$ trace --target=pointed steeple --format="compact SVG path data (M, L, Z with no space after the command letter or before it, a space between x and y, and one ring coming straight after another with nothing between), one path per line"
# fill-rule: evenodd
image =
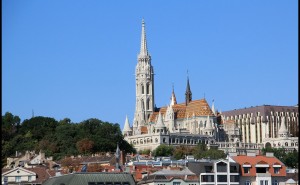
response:
M155 124L155 128L165 128L165 126L163 122L163 119L160 111L159 113L156 125Z
M212 129L213 128L211 122L210 124L210 119L208 114L207 118L206 127L204 128L208 129Z
M147 42L146 38L145 23L143 18L142 20L142 26L141 41L141 46L140 50L139 57L147 56L148 55Z
M125 122L123 130L123 134L127 134L125 133L132 131L132 128L131 130L130 126L127 115L126 116Z
M119 165L120 157L121 154L120 153L119 145L117 142L117 147L115 155L116 161L116 166L115 167L117 170L120 169L120 163Z
M189 102L192 101L192 93L190 89L189 79L187 76L187 83L185 95L185 102L187 106Z
M212 111L214 115L216 114L214 106L214 99L212 102Z
M175 95L174 90L174 86L173 84L172 89L171 101L170 105L174 105L177 104L176 96Z

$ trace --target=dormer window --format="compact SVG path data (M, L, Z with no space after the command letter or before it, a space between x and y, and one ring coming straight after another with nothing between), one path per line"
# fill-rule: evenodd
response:
M245 174L249 174L250 172L250 167L242 167L244 168L244 172Z
M279 174L280 168L278 167L274 167L274 174Z

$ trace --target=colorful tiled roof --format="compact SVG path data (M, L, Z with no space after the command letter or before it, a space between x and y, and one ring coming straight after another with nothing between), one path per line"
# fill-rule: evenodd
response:
M176 104L172 106L173 110L175 114L175 118L177 119L181 119L193 117L193 115L198 116L212 116L214 115L210 107L205 99L198 99L200 100L195 100L191 101L188 105L185 105L185 103ZM159 112L163 115L161 116L164 116L168 107L161 107L158 112L154 112L150 115L149 120L149 122L155 122L157 118Z

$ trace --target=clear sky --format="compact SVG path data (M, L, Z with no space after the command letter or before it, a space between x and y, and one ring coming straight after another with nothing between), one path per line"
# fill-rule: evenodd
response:
M2 116L7 111L19 116L22 120L31 118L33 111L35 116L53 117L57 120L68 118L77 123L90 118L95 118L113 123L119 123L122 130L127 114L131 125L135 109L135 79L134 74L137 61L137 55L140 49L141 27L142 18L145 18L148 49L151 55L155 74L155 104L159 107L169 104L173 84L178 103L183 103L188 71L193 99L200 99L205 97L209 104L214 100L216 110L223 111L265 104L295 106L298 102L298 0L253 0L249 1L233 0L217 0L213 1L195 0L182 1L176 0L126 0L2 0Z

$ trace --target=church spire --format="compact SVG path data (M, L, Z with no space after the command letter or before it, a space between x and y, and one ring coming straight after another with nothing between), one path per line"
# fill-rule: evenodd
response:
M174 85L172 85L172 90L171 101L171 105L173 105L177 104L176 97L174 91Z
M126 116L125 122L123 130L123 134L127 134L127 133L132 131L132 128L131 130L130 126L127 115Z
M187 76L187 84L185 96L186 104L187 106L189 102L192 101L192 93L190 89L189 79Z
M147 42L146 38L145 25L144 19L142 19L142 27L141 42L141 46L140 50L139 57L143 56L147 56L148 55Z

